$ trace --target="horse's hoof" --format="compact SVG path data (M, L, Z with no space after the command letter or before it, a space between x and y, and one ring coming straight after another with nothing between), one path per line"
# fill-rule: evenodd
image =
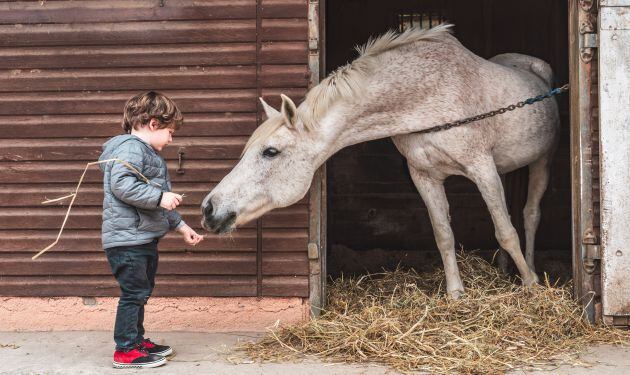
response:
M457 300L464 295L464 291L462 290L454 290L448 292L449 296L454 300Z

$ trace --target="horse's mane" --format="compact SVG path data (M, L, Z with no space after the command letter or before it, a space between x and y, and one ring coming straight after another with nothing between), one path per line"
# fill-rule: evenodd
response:
M338 68L308 92L304 101L306 105L298 107L298 115L306 129L312 129L335 101L340 98L359 97L366 91L367 78L372 74L379 55L385 52L420 41L443 41L450 33L451 24L443 24L429 29L411 28L402 33L391 30L376 38L370 38L365 45L354 47L360 56L350 63ZM277 121L267 121L255 130L244 148L243 153L253 144L264 140L282 126L283 122L278 117Z
M411 28L400 34L391 30L376 38L371 38L365 45L354 47L360 56L352 62L338 68L308 92L305 99L307 111L300 113L302 119L305 124L314 124L328 109L336 99L360 96L365 91L367 79L372 72L378 56L387 51L420 41L435 40L443 40L450 32L451 24L443 24L429 29Z

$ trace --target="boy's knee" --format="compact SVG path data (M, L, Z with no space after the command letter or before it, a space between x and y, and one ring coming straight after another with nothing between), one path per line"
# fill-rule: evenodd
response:
M139 306L147 304L148 300L151 295L151 290L145 290L139 292L129 293L125 293L120 297L120 301L125 303L129 303L139 305Z

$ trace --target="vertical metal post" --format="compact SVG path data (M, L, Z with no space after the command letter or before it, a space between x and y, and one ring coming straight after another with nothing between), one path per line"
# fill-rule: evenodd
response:
M582 35L595 28L597 10L594 1L570 0L569 7L569 66L571 90L570 95L571 139L572 218L574 294L585 308L586 318L592 322L601 319L597 315L597 311L601 311L601 305L597 299L599 293L596 289L595 277L596 263L584 265L588 246L597 244L598 232L594 200L593 171L597 172L599 167L598 162L593 159L598 151L593 149L593 138L598 136L597 118L592 115L597 103L597 98L594 93L594 65L597 61L592 59L594 51L582 49Z

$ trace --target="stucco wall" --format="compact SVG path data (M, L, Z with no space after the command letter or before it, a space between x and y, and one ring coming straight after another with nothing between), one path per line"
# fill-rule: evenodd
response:
M224 298L202 297L156 298L150 299L145 308L145 327L147 331L185 331L208 332L251 331L262 331L279 320L281 324L295 323L308 318L309 314L308 301L301 298ZM101 330L113 330L118 297L54 297L48 298L0 297L0 331Z

